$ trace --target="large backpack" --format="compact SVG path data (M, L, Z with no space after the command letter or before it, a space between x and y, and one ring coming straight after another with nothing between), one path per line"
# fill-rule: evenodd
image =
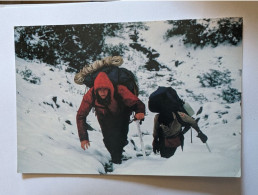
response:
M118 66L114 66L110 65L112 66L104 66L97 70L91 73L86 76L85 77L83 82L86 86L90 88L93 87L95 78L96 78L100 71L101 72L105 72L116 89L117 84L118 85L123 85L127 87L134 95L138 96L139 92L139 89L137 85L137 81L133 73L130 71L124 68L116 67Z
M188 126L190 124L185 123L178 114L177 112L183 112L189 115L187 111L185 110L184 105L184 101L181 99L180 98L175 90L171 87L158 87L158 89L151 94L149 98L148 105L150 111L153 112L158 113L162 113L167 112L165 113L170 113L174 112L179 122L184 126Z
M184 103L184 101L180 99L180 98L175 90L171 87L164 87L160 86L157 90L152 93L149 98L148 105L150 111L153 112L159 113L164 112L176 112L178 111L187 113L183 107Z

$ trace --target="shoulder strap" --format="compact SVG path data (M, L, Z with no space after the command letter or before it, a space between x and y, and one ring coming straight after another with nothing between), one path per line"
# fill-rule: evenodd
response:
M123 101L122 97L119 93L118 90L118 86L114 84L113 83L114 87L114 97L117 102L118 107L119 111L120 112L124 112L126 111L126 107Z
M118 92L118 86L115 84L113 84L114 88L114 96L115 100L119 103L118 104L122 103L122 97Z
M182 120L182 119L178 113L179 112L174 112L175 115L179 123L183 126L190 126L190 124Z

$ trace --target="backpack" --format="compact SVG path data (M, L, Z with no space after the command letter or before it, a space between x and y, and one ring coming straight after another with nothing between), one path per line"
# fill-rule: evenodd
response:
M139 87L138 89L137 81L133 73L130 71L124 68L116 67L118 66L114 66L110 65L112 66L106 66L102 67L95 71L85 76L83 83L84 84L88 87L90 88L94 86L94 82L99 72L105 72L113 84L115 89L117 85L123 85L127 87L134 95L138 96L139 92Z
M157 90L152 93L149 98L148 105L150 111L153 112L159 113L164 112L178 112L178 111L187 113L183 107L184 103L184 101L180 99L176 91L171 87L164 87L160 86Z
M171 87L164 87L160 86L160 87L150 95L148 103L148 107L151 112L161 113L168 112L166 113L170 113L174 112L177 118L177 119L182 126L189 126L189 124L183 121L177 112L182 112L188 115L189 115L187 111L185 110L184 105L185 104L183 100L181 99L180 98L177 93L176 90Z

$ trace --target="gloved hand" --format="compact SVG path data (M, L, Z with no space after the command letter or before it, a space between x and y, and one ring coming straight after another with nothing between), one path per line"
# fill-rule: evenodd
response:
M156 155L156 153L160 152L160 145L159 147L160 144L158 140L154 138L153 143L152 141L153 151Z
M88 149L90 146L90 142L88 140L85 140L81 141L81 148L84 150Z
M200 138L203 143L207 143L205 142L209 139L208 138L205 134L202 133L204 132L200 131L197 136L199 138Z
M135 118L138 120L143 120L145 115L143 114L145 113L137 113L136 115L135 113Z

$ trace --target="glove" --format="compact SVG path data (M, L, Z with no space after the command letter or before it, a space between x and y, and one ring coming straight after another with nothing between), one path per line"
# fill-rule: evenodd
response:
M135 113L135 118L138 120L143 120L145 115L143 114L145 113L137 113L136 115Z
M199 138L200 138L203 143L207 143L205 142L209 139L208 138L205 134L202 133L204 132L200 131L197 136Z
M88 149L90 146L90 142L88 140L85 140L81 141L81 148L84 150Z
M153 151L156 155L156 153L160 152L160 146L158 145L160 145L158 140L156 139L154 139L152 143L153 149Z

